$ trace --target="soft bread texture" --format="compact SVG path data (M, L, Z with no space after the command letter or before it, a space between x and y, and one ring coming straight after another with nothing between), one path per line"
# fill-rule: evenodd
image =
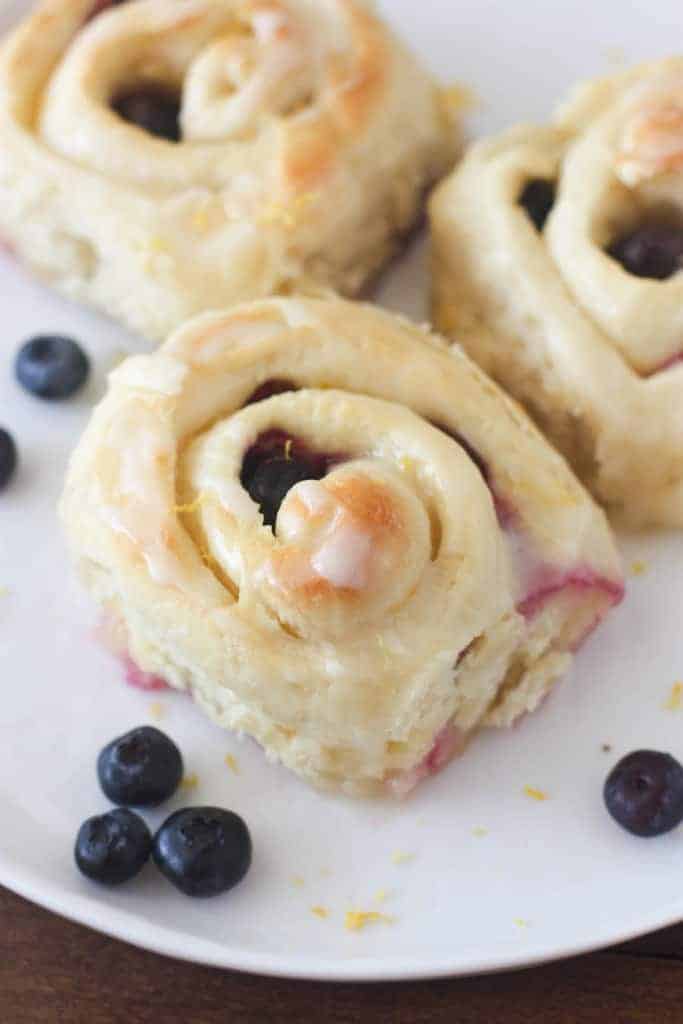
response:
M132 0L114 5L95 0L43 0L5 41L0 52L0 238L28 267L72 298L94 305L151 339L160 339L193 314L299 287L330 287L353 295L386 263L399 241L421 215L423 192L452 164L457 131L436 85L363 0ZM152 135L114 114L110 103L124 91L151 83L181 94L182 139L178 144Z
M122 646L141 670L190 692L217 723L255 737L264 749L310 782L356 794L406 792L461 750L468 735L481 724L507 725L536 706L570 662L572 652L623 593L618 560L605 517L521 410L460 353L424 330L380 310L339 300L292 298L263 301L195 319L175 333L154 355L131 357L111 374L109 387L72 459L60 509L71 548L87 585L118 628ZM311 451L335 455L325 476L297 483L285 496L273 532L241 482L245 455L274 431ZM273 380L297 389L259 400Z
M650 64L581 86L548 128L523 126L473 146L460 168L439 188L430 206L434 240L435 322L527 407L611 514L636 525L683 525L683 272L663 281L634 277L606 252L612 242L648 219L683 220L683 57ZM556 202L540 234L518 201L525 186L534 179L556 182Z

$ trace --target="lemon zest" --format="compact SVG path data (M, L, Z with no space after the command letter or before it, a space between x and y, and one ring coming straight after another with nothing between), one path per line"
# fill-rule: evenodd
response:
M210 497L209 493L205 491L201 491L195 500L186 504L175 505L174 508L175 512L179 514L186 514L191 513L203 506Z
M311 206L315 199L315 193L306 193L294 199L289 205L278 203L271 203L264 207L258 217L259 222L263 225L280 225L290 230L297 226L306 210Z
M358 911L352 910L346 912L344 921L345 927L348 931L359 931L364 929L368 924L381 923L391 924L395 919L389 915L383 914L377 911Z
M537 788L528 785L525 786L523 791L526 796L536 801L541 802L548 800L548 794Z
M683 682L676 682L673 686L669 695L664 705L664 710L675 711L680 710L683 706Z
M482 106L482 101L473 88L461 82L457 82L445 87L440 90L440 96L443 107L449 114L459 114L463 112L474 110Z

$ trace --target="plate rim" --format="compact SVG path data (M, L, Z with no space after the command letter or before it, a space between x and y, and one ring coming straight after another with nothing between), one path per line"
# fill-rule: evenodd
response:
M130 911L118 909L85 893L69 893L68 901L59 886L45 880L39 873L23 868L0 850L0 883L12 892L61 917L138 948L174 959L218 969L268 977L306 981L348 983L410 982L491 974L526 969L599 951L679 923L683 918L683 898L668 907L655 910L645 921L641 914L631 923L611 930L607 926L591 940L570 942L550 950L541 943L520 948L519 952L492 959L478 953L469 958L418 960L414 957L350 957L345 961L328 957L312 961L309 955L286 958L282 954L249 952L206 939L191 938L194 949L182 948L189 938L181 932L140 918Z

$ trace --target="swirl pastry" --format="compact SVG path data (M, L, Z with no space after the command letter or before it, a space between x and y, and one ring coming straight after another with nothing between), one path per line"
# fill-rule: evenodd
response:
M474 146L458 171L437 192L431 209L435 243L435 315L438 325L522 401L597 496L616 515L633 523L683 526L683 96L683 57L650 64L580 87L550 127L520 127Z
M158 340L191 315L311 283L353 294L386 262L398 240L419 217L424 190L447 168L455 152L454 126L431 78L361 0L70 0L43 0L0 49L0 236L27 265L71 297L94 305L147 336Z
M254 736L270 754L310 781L355 793L404 792L445 764L480 724L507 725L540 702L584 638L622 595L621 570L604 516L522 412L461 355L421 329L377 309L338 300L270 299L201 317L180 329L152 356L131 357L111 374L110 387L72 459L61 507L70 543L88 586L125 636L125 647L142 678L186 689L218 723Z

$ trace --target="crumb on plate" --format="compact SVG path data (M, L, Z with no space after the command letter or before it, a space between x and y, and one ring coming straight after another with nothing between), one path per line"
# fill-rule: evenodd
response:
M291 878L291 884L298 888L302 888L305 883L303 877L299 876L300 875L296 875Z
M636 560L631 563L631 575L635 577L641 576L645 574L647 570L647 565L644 561L640 560Z
M330 916L330 912L325 906L315 905L310 908L313 915L321 919L325 919Z
M234 755L229 753L225 755L224 762L229 769L235 774L239 774L239 767L238 762Z
M186 790L194 789L198 786L199 782L198 777L196 773L192 773L187 775L182 779L181 783L181 787Z

